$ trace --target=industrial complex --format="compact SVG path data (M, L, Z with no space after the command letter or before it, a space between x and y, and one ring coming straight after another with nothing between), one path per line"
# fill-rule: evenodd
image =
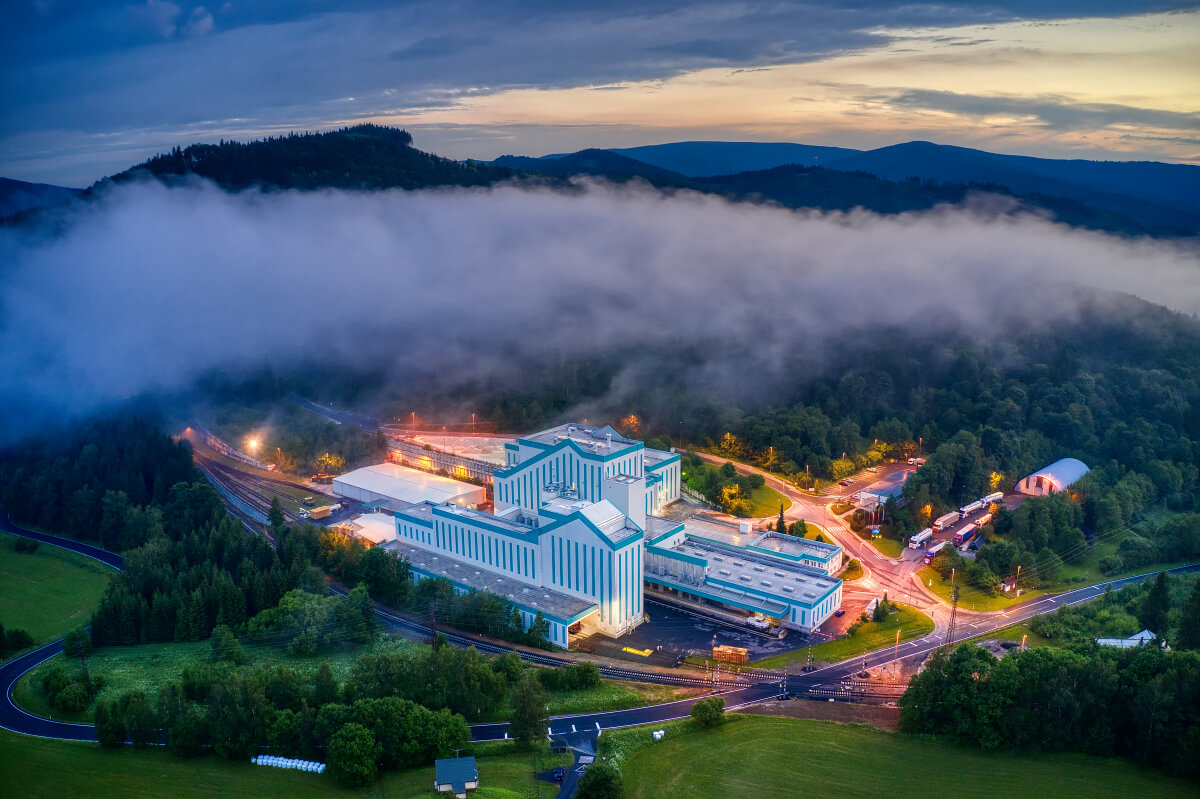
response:
M549 626L549 640L566 648L573 637L598 633L617 638L643 623L645 594L716 616L810 632L830 617L841 605L841 580L833 576L844 564L841 546L772 532L752 532L748 524L736 526L698 518L671 520L661 514L681 496L681 459L678 453L652 449L609 428L567 423L505 444L505 465L493 472L494 512L482 511L484 488L389 463L342 475L334 484L334 493L389 509L393 530L387 530L386 515L359 517L356 533L408 559L415 579L447 578L458 591L489 590L514 603L527 627L541 614Z

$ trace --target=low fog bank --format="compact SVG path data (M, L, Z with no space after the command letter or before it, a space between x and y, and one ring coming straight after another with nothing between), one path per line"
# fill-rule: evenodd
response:
M770 379L798 348L814 354L847 334L886 326L984 337L1071 322L1097 292L1127 292L1186 313L1200 312L1200 255L1188 244L1128 240L1064 227L1029 216L999 216L959 209L894 216L795 212L686 193L667 196L646 188L583 184L573 193L511 187L376 193L322 192L231 195L201 182L172 189L152 182L115 187L99 201L76 208L52 233L13 229L0 231L0 339L1 399L7 411L0 438L28 429L36 413L71 413L144 392L182 388L207 370L316 360L382 369L395 377L433 372L445 380L502 372L517 359L611 350L668 358L675 347L713 341L712 356L692 382Z

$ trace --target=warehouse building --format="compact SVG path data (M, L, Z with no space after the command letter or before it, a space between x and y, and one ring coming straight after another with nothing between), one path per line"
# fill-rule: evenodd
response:
M645 585L737 614L760 613L794 629L811 630L836 610L841 601L841 581L828 575L842 566L842 550L835 545L755 533L705 520L673 521L655 515L679 496L681 481L679 454L648 449L611 429L569 424L523 438L505 445L506 465L494 473L494 515L447 501L423 500L394 511L396 539L381 545L409 559L415 580L439 576L451 581L457 591L488 590L513 602L527 628L539 614L549 623L549 640L566 648L572 635L622 635L643 623Z
M358 469L334 478L331 489L335 495L365 504L374 503L390 504L394 508L419 502L448 503L469 507L476 507L485 501L486 493L483 487L392 463L383 463Z
M1071 458L1063 458L1017 482L1016 488L1017 492L1028 495L1047 495L1063 491L1090 471L1089 467L1077 459Z

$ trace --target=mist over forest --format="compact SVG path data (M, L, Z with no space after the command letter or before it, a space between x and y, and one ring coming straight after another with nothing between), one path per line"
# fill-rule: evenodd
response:
M745 403L769 402L840 357L906 340L978 342L1005 358L1023 358L1016 340L1069 329L1083 318L1128 318L1132 294L1186 315L1171 323L1189 326L1200 307L1200 254L1187 242L1124 238L1069 228L1032 215L992 215L985 204L889 216L787 210L686 192L665 195L642 185L576 181L569 190L512 186L372 192L225 192L202 180L172 187L148 181L111 186L95 201L69 207L49 225L4 228L0 244L5 270L0 355L5 406L25 410L6 422L6 437L21 433L42 412L72 414L149 392L177 392L213 370L234 374L268 365L282 374L306 365L369 373L387 396L489 381L521 383L521 366L590 358L613 366L617 388L677 379L681 389Z

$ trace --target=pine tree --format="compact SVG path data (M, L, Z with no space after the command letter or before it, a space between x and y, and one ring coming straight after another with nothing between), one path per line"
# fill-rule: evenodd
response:
M1170 608L1169 589L1169 578L1165 571L1159 573L1142 603L1139 614L1139 622L1143 628L1161 637L1165 636L1167 617Z
M1175 649L1200 649L1200 578L1194 584L1193 590L1181 609L1181 618Z
M787 532L788 528L784 516L784 507L781 502L779 515L776 527L776 531L782 534Z

